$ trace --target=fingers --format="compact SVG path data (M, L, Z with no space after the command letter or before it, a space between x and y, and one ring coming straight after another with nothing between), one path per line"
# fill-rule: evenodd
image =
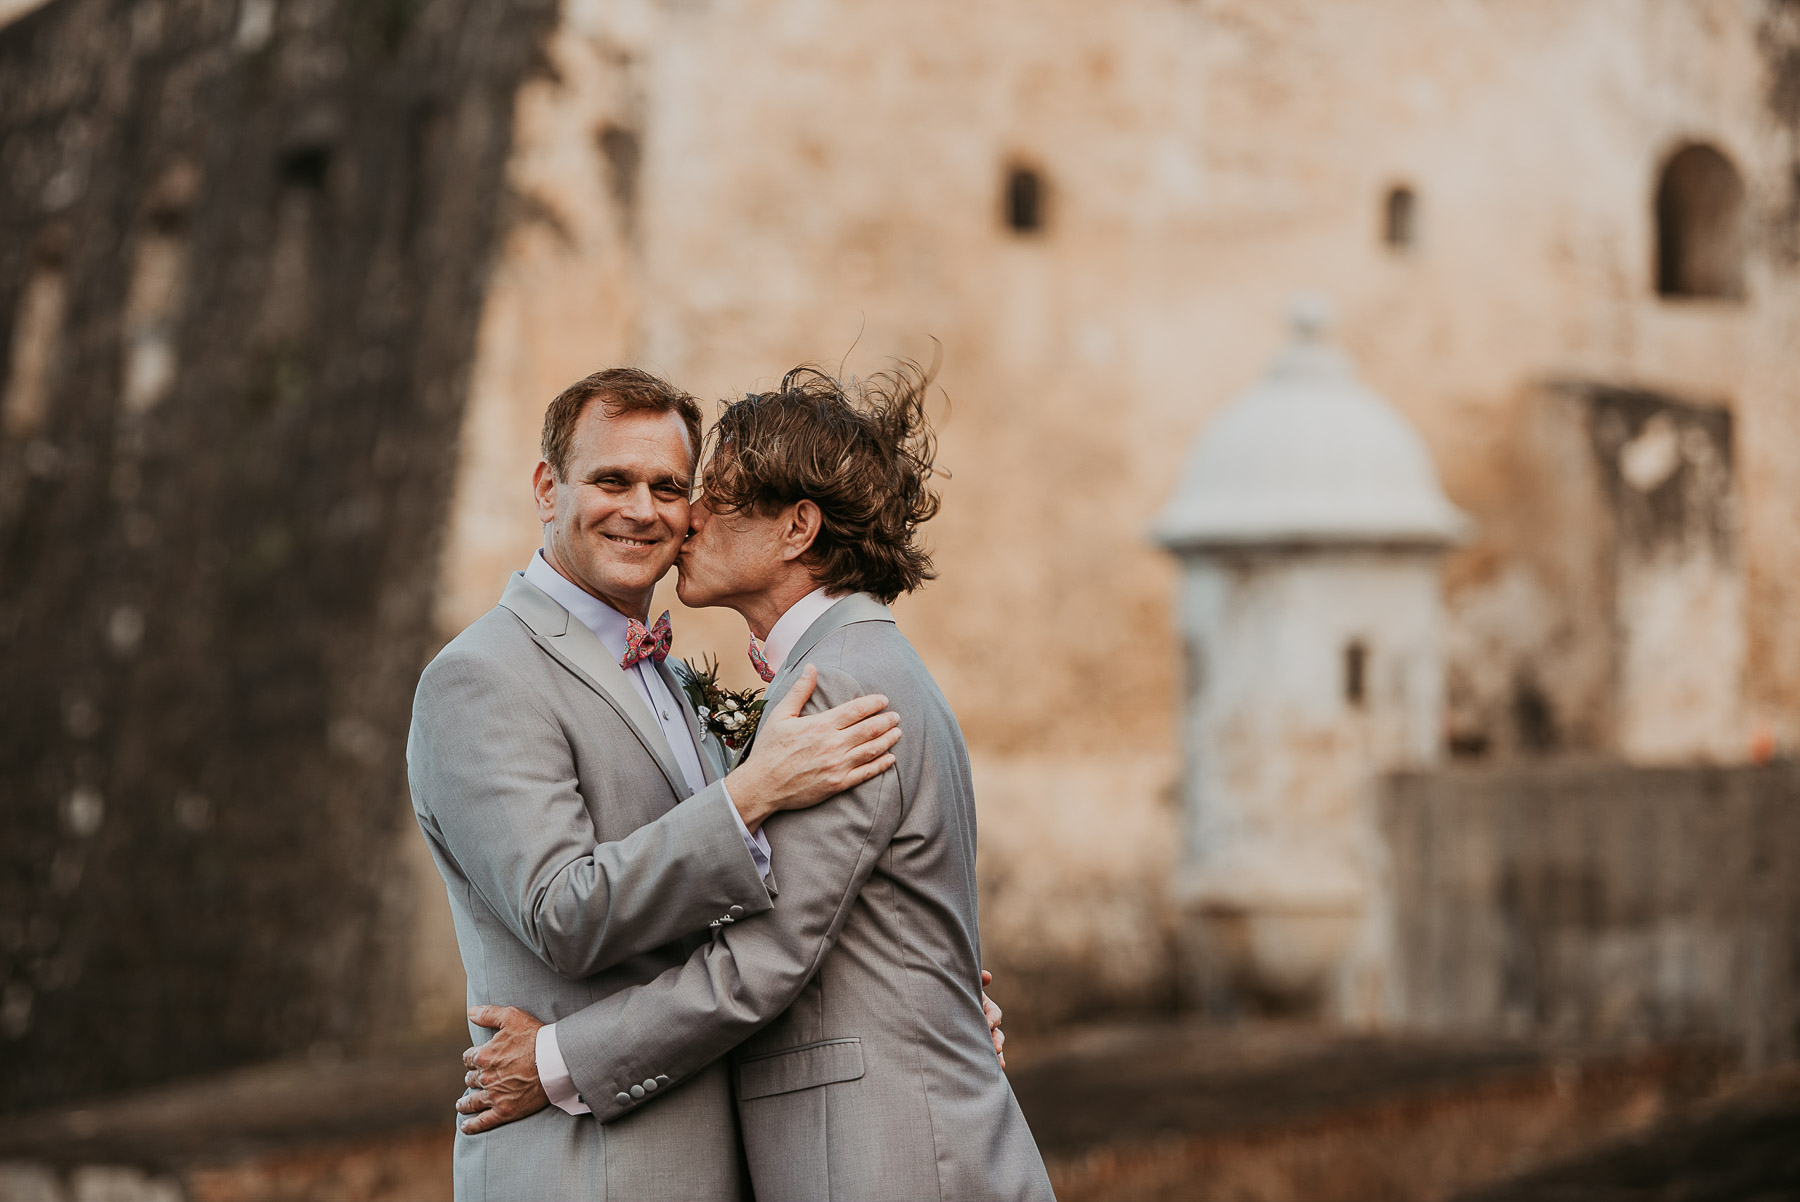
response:
M1006 1062L1003 1049L1007 1037L1001 1027L1003 1019L1003 1010L986 995L984 988L994 980L992 974L986 970L981 970L980 975L984 990L981 995L982 1007L987 1020L996 1055L1002 1070L1006 1070Z
M843 728L847 741L852 746L873 741L886 734L896 732L900 724L899 715L889 711L884 711Z
M477 1067L477 1060L480 1050L478 1047L471 1047L466 1049L462 1055L462 1063L465 1068L473 1069Z
M784 697L772 709L772 716L778 720L789 719L798 716L813 692L817 681L817 669L813 664L806 664L800 675Z
M848 729L888 709L889 701L885 695L875 693L852 699L828 710L821 716L830 719L833 724L841 729ZM896 714L894 720L899 721Z
M458 1099L455 1105L456 1111L461 1114L470 1115L491 1109L491 1102L486 1092L482 1090L468 1091Z
M866 762L888 751L899 741L902 731L896 726L886 732L860 744L852 745L844 754L845 766L852 766Z
M469 1008L467 1012L469 1020L477 1026L492 1029L497 1029L503 1026L510 1007L503 1007L488 1005L482 1005Z
M894 766L896 759L892 754L885 754L874 760L849 770L846 776L845 790L856 787L873 779Z
M465 1074L465 1085L470 1088L478 1088L486 1083L482 1080L483 1072L481 1069L472 1069Z
M494 1109L486 1109L461 1123L461 1129L465 1134L474 1135L480 1134L501 1125L507 1120L502 1117Z

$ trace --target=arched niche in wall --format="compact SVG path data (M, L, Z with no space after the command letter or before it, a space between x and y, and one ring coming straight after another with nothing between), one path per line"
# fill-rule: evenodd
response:
M1718 149L1705 143L1691 143L1678 147L1665 162L1658 178L1654 201L1656 287L1660 296L1740 300L1744 296L1745 192L1741 176L1730 160Z

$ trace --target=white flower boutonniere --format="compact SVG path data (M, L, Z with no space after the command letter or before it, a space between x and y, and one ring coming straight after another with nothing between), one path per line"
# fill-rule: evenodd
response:
M740 754L754 734L765 704L761 690L734 690L723 687L717 681L718 665L715 656L703 656L699 666L690 660L681 661L675 670L685 692L703 728L716 736L731 753Z

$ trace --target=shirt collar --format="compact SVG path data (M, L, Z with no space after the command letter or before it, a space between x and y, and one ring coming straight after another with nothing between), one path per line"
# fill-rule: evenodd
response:
M626 646L629 618L569 580L549 564L540 547L533 555L524 573L525 579L563 607L584 626L618 659L622 658Z
M788 655L810 626L848 593L832 593L822 586L808 594L793 605L779 618L762 644L764 659L772 672L780 671Z

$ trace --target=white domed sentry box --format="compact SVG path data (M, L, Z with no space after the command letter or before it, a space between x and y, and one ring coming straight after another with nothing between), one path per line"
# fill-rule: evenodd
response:
M1347 356L1326 341L1327 304L1308 296L1292 304L1291 336L1264 379L1230 402L1199 434L1177 492L1155 523L1154 537L1183 563L1177 618L1186 644L1184 848L1175 892L1183 918L1181 978L1188 998L1210 1014L1280 1011L1375 1023L1389 1010L1388 920L1373 806L1373 788L1382 771L1431 764L1443 738L1442 559L1469 524L1445 496L1423 440L1395 408L1360 383Z

